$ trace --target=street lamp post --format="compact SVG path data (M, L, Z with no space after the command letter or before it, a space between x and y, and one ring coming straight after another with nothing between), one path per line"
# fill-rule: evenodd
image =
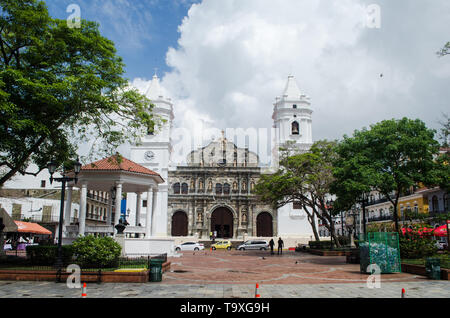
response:
M78 158L74 165L75 178L66 177L63 171L63 176L60 178L53 178L53 174L55 173L57 168L57 164L52 160L48 165L48 169L50 173L50 181L51 185L54 181L63 183L62 184L61 196L60 205L59 230L58 234L59 236L58 240L57 259L55 265L58 269L62 268L63 264L62 257L62 239L63 233L64 211L65 188L67 182L75 181L75 185L79 179L77 177L81 169L81 164Z
M327 200L327 208L330 218L330 228L331 246L331 250L333 250L333 242L334 226L332 214L330 207L332 207L332 206L334 202L333 200L329 200L328 202Z

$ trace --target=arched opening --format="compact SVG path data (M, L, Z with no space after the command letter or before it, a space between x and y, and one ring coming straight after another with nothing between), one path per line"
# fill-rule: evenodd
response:
M260 237L273 237L273 219L271 214L267 212L263 212L258 215L257 220L257 236Z
M173 190L174 194L180 194L181 192L181 188L180 183L175 183L173 186Z
M216 184L216 193L217 195L221 195L223 193L222 191L223 189L222 184L218 184L220 183Z
M229 209L224 207L220 207L213 212L211 216L211 232L217 232L217 238L227 239L233 237L233 213Z
M181 187L181 193L184 194L188 194L188 188L189 190L188 185L189 184L183 183Z
M434 195L432 198L432 212L438 212L439 208L438 210L438 200L437 196Z
M172 233L171 231L172 236L176 237L177 236L188 236L188 218L186 213L182 211L177 211L172 217Z
M298 135L300 134L300 130L299 123L296 121L295 120L292 124L292 135Z

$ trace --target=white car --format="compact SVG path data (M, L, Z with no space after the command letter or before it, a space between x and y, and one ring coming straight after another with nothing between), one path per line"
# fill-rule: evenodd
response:
M178 244L175 248L176 251L195 251L204 250L204 244L199 243L195 242L186 242L179 245Z

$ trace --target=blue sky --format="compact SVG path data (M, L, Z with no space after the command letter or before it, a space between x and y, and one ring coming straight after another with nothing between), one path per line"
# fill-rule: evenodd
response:
M134 78L150 78L154 73L154 68L158 68L158 75L162 75L170 70L165 61L167 51L169 47L177 48L177 41L179 36L178 27L187 13L191 5L200 0L78 0L46 0L51 15L56 18L65 19L71 14L65 11L70 4L76 4L80 6L82 19L99 22L102 35L115 42L119 55L123 58L126 65L126 77L130 80Z

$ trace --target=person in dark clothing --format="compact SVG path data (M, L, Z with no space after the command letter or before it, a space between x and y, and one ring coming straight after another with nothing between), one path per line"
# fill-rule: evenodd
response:
M269 244L271 251L272 256L274 253L274 246L275 244L273 239L271 239L269 243Z
M278 254L279 256L281 252L282 255L282 249L284 245L284 243L282 239L281 240L281 236L278 241Z

